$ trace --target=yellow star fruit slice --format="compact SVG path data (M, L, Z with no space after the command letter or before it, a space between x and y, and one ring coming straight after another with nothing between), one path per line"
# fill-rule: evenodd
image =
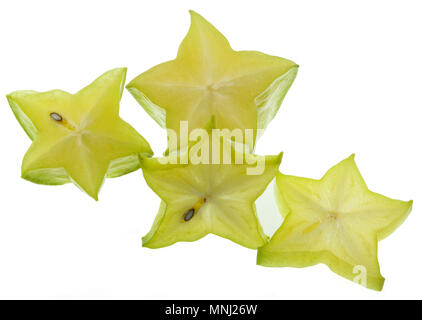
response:
M382 290L384 279L381 274L377 257L377 245L378 241L388 236L402 223L411 211L412 201L394 200L373 192L368 189L356 165L352 155L329 170L321 180L316 180L296 177L278 173L276 179L276 194L280 210L285 219L282 225L276 232L268 244L258 250L257 264L265 266L274 267L305 267L321 263L325 264L334 272L348 279L375 290Z
M56 185L67 183L72 181L89 195L97 200L99 190L105 177L117 177L140 168L139 154L152 156L152 152L148 142L132 127L119 117L119 105L124 86L126 74L126 68L118 68L105 73L92 83L75 94L71 94L60 90L54 90L46 92L26 91L17 91L7 95L8 101L18 121L31 139L32 143L23 160L22 167L22 177L30 181L41 184Z
M162 200L160 208L150 232L143 239L143 246L151 248L158 248L168 246L180 241L195 241L210 233L223 237L248 248L256 249L266 243L267 237L263 231L256 214L255 201L264 191L278 171L282 155L274 156L259 156L245 153L241 155L242 161L235 161L235 156L240 154L232 148L231 153L232 158L225 163L221 154L221 163L215 163L211 158L217 159L211 152L207 161L194 162L194 156L206 152L197 148L198 144L191 144L188 150L190 160L185 164L181 163L185 155L180 151L176 157L170 156L158 158L143 158L142 163L143 173L146 181L151 188Z
M185 120L189 121L189 129L202 128L211 116L215 116L217 128L240 129L255 129L264 129L276 114L287 92L295 78L298 68L294 62L278 57L268 55L254 51L234 51L225 37L199 14L191 11L191 25L188 33L180 46L176 59L156 66L141 74L128 84L127 88L152 118L162 127L172 129L179 133L180 121Z

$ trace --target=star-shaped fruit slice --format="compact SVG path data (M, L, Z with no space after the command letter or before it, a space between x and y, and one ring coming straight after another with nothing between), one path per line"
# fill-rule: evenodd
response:
M106 72L92 83L75 94L71 94L60 90L54 90L46 92L24 91L17 91L7 95L8 102L21 125L33 142L22 161L22 177L35 183L51 185L59 185L72 181L94 199L98 199L98 193L105 177L117 177L140 168L139 154L152 155L151 148L145 139L132 127L119 117L119 105L124 85L126 73L125 67Z
M321 263L325 264L334 272L348 279L375 290L381 290L385 279L381 276L377 255L377 245L378 241L388 236L403 222L411 211L412 201L407 202L388 198L379 194L369 191L356 165L352 155L330 169L321 180L315 180L286 175L278 173L276 179L276 195L280 210L285 219L282 225L276 232L268 244L259 249L257 263L264 266L275 267L305 267Z
M146 158L142 160L142 167L144 176L149 186L162 200L160 208L150 232L143 238L143 246L151 248L158 248L167 246L180 241L195 241L211 233L226 238L246 247L255 249L266 243L267 239L258 220L254 202L275 176L281 161L281 154L277 156L260 156L244 153L241 161L235 161L235 155L230 161L215 163L215 154L209 153L214 160L199 162L194 160L196 154L205 155L204 148L200 153L194 145L189 146L189 160L187 164L182 164L184 156L181 151L177 157L170 156L158 158Z
M127 85L128 89L146 111L162 127L174 130L179 134L180 126L180 121L187 120L189 124L189 129L203 128L211 116L215 116L217 128L238 129L253 129L256 135L256 129L264 129L274 117L280 106L283 99L295 78L298 68L294 62L281 58L254 51L234 51L225 37L213 26L197 13L191 11L191 25L188 33L180 46L176 59L156 66L139 75ZM253 147L253 142L248 145Z

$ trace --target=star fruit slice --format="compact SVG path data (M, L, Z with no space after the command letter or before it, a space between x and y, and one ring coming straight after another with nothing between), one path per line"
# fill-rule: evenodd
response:
M259 249L257 259L259 265L271 267L305 267L321 263L325 264L334 272L341 276L374 290L382 290L384 279L381 274L377 257L377 243L393 232L406 218L411 211L412 201L394 200L373 192L368 189L356 165L352 155L330 169L321 180L315 180L286 175L278 173L276 179L276 195L281 213L285 218L283 224L276 232L268 244Z
M60 185L72 181L89 195L97 200L99 190L105 177L117 177L138 169L140 165L138 153L147 156L151 156L152 152L148 142L132 127L119 117L119 105L125 83L126 68L118 68L106 72L92 83L75 94L71 94L60 90L54 90L46 92L26 91L17 91L7 95L8 101L18 121L31 139L32 143L23 160L22 167L22 178L36 183L50 185Z
M274 117L297 74L298 66L293 62L289 60L254 51L234 51L225 37L198 13L191 11L191 25L188 33L180 46L176 59L156 66L139 75L128 84L127 88L135 98L152 118L161 126L179 133L180 129L180 121L187 120L190 130L204 127L211 116L215 116L217 128L238 129L254 129L254 139L251 143L246 142L252 148L256 137L256 129L265 129L268 124Z
M222 163L216 163L214 155L210 153L207 161L195 161L195 155L201 154L200 159L204 153L204 149L198 150L198 144L191 144L188 149L189 162L183 164L184 153L180 152L175 156L170 156L158 158L143 158L142 163L143 173L146 181L151 188L162 200L160 208L152 227L148 234L143 239L143 246L151 248L158 248L168 246L180 241L195 241L210 233L223 237L248 248L255 249L266 243L267 237L264 233L257 217L255 201L264 191L277 172L281 161L282 154L275 156L259 156L246 153L242 153L240 157L241 161L235 160L236 156L240 154L233 147L230 161L223 160L223 154L220 159Z

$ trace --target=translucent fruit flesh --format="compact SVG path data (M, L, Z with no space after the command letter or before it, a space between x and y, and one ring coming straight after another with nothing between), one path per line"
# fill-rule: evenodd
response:
M64 184L72 181L92 197L97 199L99 190L105 177L117 177L140 168L138 154L153 155L147 141L128 124L119 117L119 106L126 74L126 68L109 70L90 85L73 95L60 90L55 90L41 93L33 91L16 91L7 96L10 105L18 120L28 135L32 140L32 144L25 156L22 165L22 177L36 183L52 185Z
M149 114L163 127L172 129L179 133L180 121L185 120L189 121L189 129L202 128L211 116L215 116L217 128L237 129L264 129L273 118L279 108L284 97L295 78L298 67L293 61L253 51L236 51L232 50L226 38L199 14L191 11L191 26L187 35L181 44L176 59L156 66L138 76L128 84L127 88Z
M159 212L150 231L143 239L143 245L150 248L156 248L168 246L179 241L195 241L210 233L226 238L246 247L255 249L263 245L267 240L256 215L255 201L274 177L281 161L281 155L263 157L259 158L265 162L265 170L259 175L247 175L248 164L184 164L161 164L169 157L157 158L147 158L142 161L143 174L148 184L162 200ZM248 155L249 160L258 158L260 156Z
M356 280L363 269L365 273L365 285L369 288L376 290L382 290L384 279L380 272L377 256L377 242L392 233L405 219L411 210L412 201L407 202L391 199L369 191L355 164L353 155L330 169L321 180L316 180L289 176L278 173L276 180L276 194L281 214L285 217L283 224L274 235L268 244L259 249L257 263L264 266L277 267L304 267L322 263L326 264L334 272L350 280Z

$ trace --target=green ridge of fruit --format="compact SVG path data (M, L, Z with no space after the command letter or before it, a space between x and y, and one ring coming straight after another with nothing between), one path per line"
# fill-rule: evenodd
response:
M378 241L388 236L403 222L411 211L412 201L394 200L373 192L368 189L357 167L353 155L330 169L321 180L302 178L278 173L276 179L276 189L277 201L281 213L285 219L282 225L267 244L258 250L257 263L264 266L273 267L305 267L321 263L325 264L334 272L341 276L375 290L381 290L385 279L381 276L377 255Z
M119 117L119 105L123 90L126 74L126 68L117 68L105 73L89 85L75 94L71 94L61 90L54 90L46 92L26 91L16 91L6 96L17 119L33 142L24 157L22 165L22 178L36 183L50 185L57 185L73 182L90 196L97 200L99 190L105 177L117 177L136 170L140 167L139 154L146 156L152 156L152 151L147 141L132 127Z

